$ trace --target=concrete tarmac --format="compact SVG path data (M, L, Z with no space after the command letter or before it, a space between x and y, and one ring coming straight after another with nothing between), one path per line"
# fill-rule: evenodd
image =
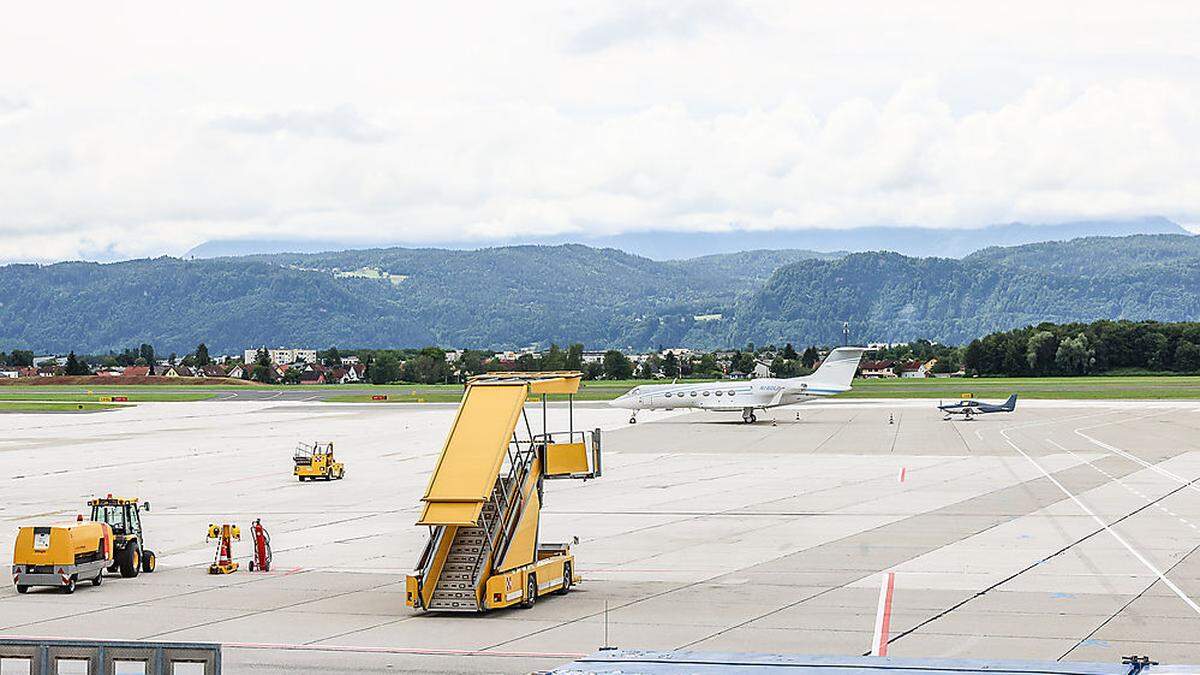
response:
M453 405L326 404L267 400L147 404L95 416L6 415L0 445L0 559L9 560L17 526L73 518L88 497L110 492L151 501L146 541L159 555L159 571L130 580L111 577L100 589L85 584L71 597L44 589L18 596L11 585L0 590L0 635L217 641L225 644L225 672L523 672L562 664L607 643L629 648L862 655L871 648L882 574L895 571L889 652L893 656L1117 661L1124 654L1147 654L1164 663L1200 662L1200 402L1022 402L1016 413L945 423L929 401L830 401L762 412L756 425L742 425L735 414L645 413L631 426L624 411L592 406L576 408L577 428L605 428L605 475L597 480L547 482L541 540L581 539L574 552L585 581L568 595L543 598L535 607L471 616L418 614L403 607L403 579L424 544L427 531L414 525L424 488L454 414ZM249 523L258 516L271 529L276 568L270 573L205 574L214 547L203 538L209 523L238 522L247 535L234 549L243 563L250 557ZM333 440L348 469L345 481L300 484L291 474L291 453L297 441ZM551 409L551 429L567 423L560 409Z

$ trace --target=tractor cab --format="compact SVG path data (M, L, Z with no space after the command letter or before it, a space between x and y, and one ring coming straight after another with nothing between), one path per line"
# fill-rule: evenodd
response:
M137 498L119 498L110 494L105 497L90 500L88 504L91 508L91 520L108 524L113 532L113 562L109 572L119 571L122 577L136 577L139 572L153 572L156 566L156 558L153 552L144 548L143 528L140 518L140 511L150 511L149 501L139 505Z

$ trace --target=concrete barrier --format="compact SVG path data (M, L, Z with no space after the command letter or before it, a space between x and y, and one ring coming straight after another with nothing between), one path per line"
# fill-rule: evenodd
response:
M210 643L86 640L42 638L0 638L0 664L6 673L17 672L32 675L49 675L83 673L90 675L108 675L140 673L147 675L221 675L221 645Z

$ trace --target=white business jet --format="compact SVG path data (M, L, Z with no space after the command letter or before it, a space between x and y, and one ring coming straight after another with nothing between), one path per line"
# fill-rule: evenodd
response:
M722 412L741 412L744 423L756 422L755 411L803 402L848 391L862 356L869 349L856 347L840 347L833 350L815 372L810 375L792 378L761 378L745 381L723 381L700 383L677 383L658 385L642 385L609 402L610 406L633 410L629 423L636 423L636 414L642 410L693 408Z

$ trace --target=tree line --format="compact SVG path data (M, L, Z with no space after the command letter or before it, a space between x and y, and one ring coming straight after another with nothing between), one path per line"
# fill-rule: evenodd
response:
M1018 376L1062 376L1121 371L1200 373L1200 322L1115 321L1103 320L1090 323L1047 323L996 333L974 340L963 349L963 364L968 374Z

